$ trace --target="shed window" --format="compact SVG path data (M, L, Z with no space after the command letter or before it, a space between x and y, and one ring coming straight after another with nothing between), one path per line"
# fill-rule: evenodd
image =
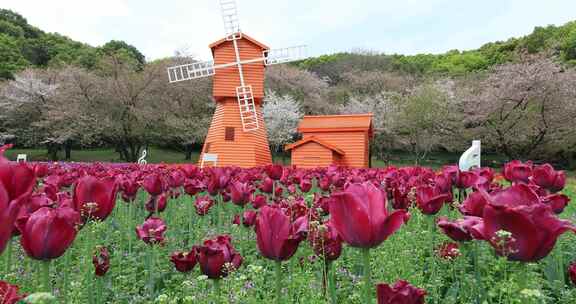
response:
M226 127L225 130L225 140L228 141L234 141L235 133L235 128L233 127Z
M205 146L204 153L208 153L210 152L211 144L212 143L206 143Z

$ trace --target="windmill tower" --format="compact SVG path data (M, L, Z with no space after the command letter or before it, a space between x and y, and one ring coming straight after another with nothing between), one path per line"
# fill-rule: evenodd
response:
M228 166L251 167L271 164L271 155L262 113L262 104L264 97L264 75L266 66L304 59L306 48L302 46L271 50L265 45L241 32L238 19L237 8L235 0L219 0L226 36L222 39L210 45L214 61L197 62L168 68L169 82L176 82L205 77L213 76L213 97L217 104L216 109L200 157L200 165L203 166L209 162L218 166Z

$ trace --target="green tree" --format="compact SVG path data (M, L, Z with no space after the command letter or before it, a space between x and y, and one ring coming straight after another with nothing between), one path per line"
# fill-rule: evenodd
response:
M19 38L24 36L24 31L21 27L4 20L0 20L0 34L4 34L15 37Z
M40 36L43 32L36 28L28 24L27 20L19 14L7 9L0 9L0 20L5 21L21 28L24 32L24 36L28 38L36 38Z
M25 68L29 63L22 55L20 52L16 38L4 34L0 34L0 79L12 79L14 73Z
M111 40L100 48L100 50L104 55L108 56L112 55L117 52L123 50L125 53L130 55L134 59L141 65L143 65L146 63L144 55L135 47L123 41Z

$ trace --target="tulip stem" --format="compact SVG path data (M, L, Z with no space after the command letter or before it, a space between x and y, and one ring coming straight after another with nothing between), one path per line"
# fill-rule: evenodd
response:
M9 274L11 270L11 262L12 248L12 244L11 246L12 241L10 238L7 243L7 244L4 255L5 255L5 270L6 274Z
M220 303L221 301L221 284L220 279L214 279L213 282L214 287L215 295L216 300L215 303Z
M372 295L371 297L373 287L371 281L371 277L370 254L370 249L368 248L362 248L361 251L362 251L362 255L364 268L364 274L363 272L365 286L364 287L364 299L363 303L372 303Z
M475 280L476 282L475 287L478 294L477 293L476 303L483 303L484 299L485 299L484 294L484 288L482 287L481 274L479 268L479 257L478 246L477 242L472 242L473 263L475 275Z
M126 223L127 233L126 233L128 240L128 253L130 257L132 253L132 233L134 233L130 230L134 228L130 228L132 217L132 208L133 210L132 204L135 202L128 202L128 206Z
M43 261L41 262L42 274L42 278L43 290L46 292L50 293L52 292L51 288L50 279L50 266L51 260L46 260L48 261Z
M276 261L275 264L275 272L276 288L275 293L276 291L276 296L275 300L277 304L278 304L282 303L281 298L282 278L282 268L281 261Z
M155 247L152 243L148 251L148 259L149 257L148 266L148 287L151 299L154 299L154 275L155 251Z
M61 293L60 293L63 303L67 303L68 280L68 271L63 271L63 276ZM66 270L70 269L70 253L66 253L63 258L64 258L64 266Z
M326 274L328 277L329 291L331 302L333 304L337 304L336 286L335 277L335 272L333 268L334 261L328 261L327 264Z

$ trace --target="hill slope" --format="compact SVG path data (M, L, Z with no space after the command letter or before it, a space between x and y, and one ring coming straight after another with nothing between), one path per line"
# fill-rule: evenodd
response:
M523 53L544 53L548 56L556 56L569 63L576 63L576 20L561 26L536 27L532 33L524 37L514 38L504 41L488 43L476 50L466 51L453 50L443 54L391 55L372 53L340 53L312 58L296 64L301 68L314 72L323 78L328 78L332 82L338 82L340 73L351 69L362 70L384 70L419 75L434 74L455 75L484 70L493 65L511 61ZM76 64L90 69L94 67L100 56L110 51L123 50L141 64L145 64L145 58L136 48L122 41L111 41L101 47L94 47L71 39L56 33L47 33L29 24L24 17L10 10L0 9L0 78L11 78L14 73L28 66L42 67L64 63L69 64Z

